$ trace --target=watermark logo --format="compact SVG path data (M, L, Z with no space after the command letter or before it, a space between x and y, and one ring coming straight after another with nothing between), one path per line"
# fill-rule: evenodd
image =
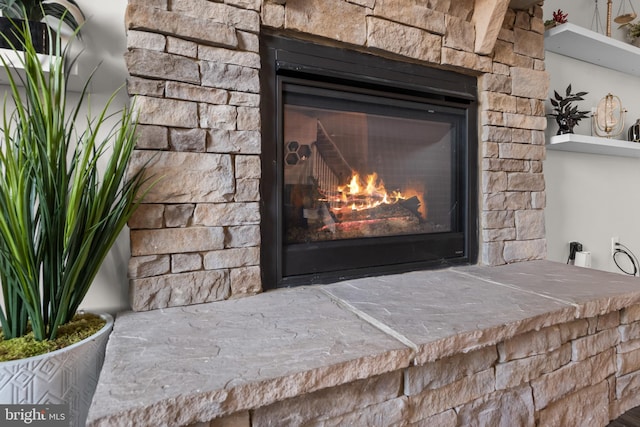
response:
M49 405L39 405L23 404L21 405L0 405L0 425L4 427L32 426L37 427L69 427L69 404Z

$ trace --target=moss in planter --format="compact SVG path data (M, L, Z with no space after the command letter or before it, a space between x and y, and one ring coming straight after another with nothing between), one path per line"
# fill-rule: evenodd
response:
M96 315L88 313L78 314L69 322L59 328L58 337L54 340L35 341L33 334L31 332L24 336L5 341L1 331L0 332L0 361L18 360L43 354L69 346L91 336L101 329L106 324L105 320Z

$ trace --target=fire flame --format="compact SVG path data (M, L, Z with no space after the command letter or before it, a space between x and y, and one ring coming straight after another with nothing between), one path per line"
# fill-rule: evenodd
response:
M419 190L407 189L402 192L398 190L387 191L383 182L376 173L368 174L363 181L359 173L354 172L349 182L345 185L337 187L338 192L337 201L341 207L335 208L334 210L350 209L356 211L374 208L383 204L393 204L406 199L416 196L420 202L420 212L425 219L426 217L426 205L424 201L424 191L420 192Z

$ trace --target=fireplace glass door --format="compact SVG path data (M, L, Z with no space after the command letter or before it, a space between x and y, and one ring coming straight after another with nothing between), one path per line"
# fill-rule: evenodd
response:
M283 137L282 141L284 238L285 245L294 244L401 235L449 232L457 228L457 151L454 142L464 117L454 110L423 103L348 92L286 84L284 90Z

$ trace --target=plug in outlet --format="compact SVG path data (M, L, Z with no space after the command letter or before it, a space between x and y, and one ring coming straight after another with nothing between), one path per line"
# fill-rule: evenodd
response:
M613 237L611 237L611 256L613 256L614 255L617 248L617 246L619 242L619 237L617 236Z
M569 260L575 260L576 252L579 252L583 250L583 247L581 243L577 242L574 241L569 243L570 252L569 256Z

